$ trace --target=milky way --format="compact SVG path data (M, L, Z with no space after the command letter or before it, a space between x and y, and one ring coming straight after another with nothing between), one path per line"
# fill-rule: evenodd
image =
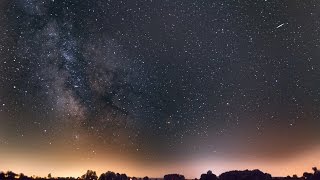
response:
M6 145L7 149L2 151L3 155L13 149L28 149L34 147L71 147L82 158L93 158L101 154L113 153L126 156L133 162L141 162L161 167L174 162L178 166L186 162L233 162L250 158L254 162L283 162L293 157L301 156L306 150L313 150L319 148L320 92L319 53L320 40L319 1L283 1L148 1L30 0L1 1L0 85L0 124L0 145Z

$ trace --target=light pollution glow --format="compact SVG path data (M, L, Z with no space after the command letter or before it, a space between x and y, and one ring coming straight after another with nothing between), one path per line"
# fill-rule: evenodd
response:
M199 162L200 159L192 160L192 157L187 158L191 160L183 163L176 163L153 165L138 163L134 158L130 159L125 157L118 157L114 154L109 156L108 155L98 154L91 159L83 159L72 156L72 153L65 153L59 152L54 157L50 154L44 156L37 153L29 152L17 152L13 151L9 153L3 149L0 150L0 157L1 161L0 165L0 169L5 170L11 170L15 172L22 172L28 175L33 175L45 177L50 173L56 177L78 177L85 173L87 169L95 170L98 175L107 171L112 171L120 173L125 173L129 176L133 177L142 177L146 176L151 177L160 178L169 173L179 173L185 175L187 179L199 178L201 174L206 172L207 170L211 170L218 175L221 173L232 170L259 169L276 177L291 175L291 176L295 174L301 177L304 172L310 172L312 167L320 166L320 161L315 163L314 159L320 159L320 148L314 148L316 149L306 151L290 158L270 161L256 158L248 159L238 159L234 160L226 158L218 158L210 157Z

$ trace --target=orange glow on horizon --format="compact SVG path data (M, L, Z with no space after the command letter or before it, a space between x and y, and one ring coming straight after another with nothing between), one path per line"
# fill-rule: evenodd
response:
M34 175L42 177L46 177L50 173L55 177L79 177L89 169L96 171L98 175L105 172L110 171L127 174L129 176L142 177L146 176L151 177L160 178L169 173L177 173L182 174L187 178L199 178L201 174L206 172L207 170L211 170L217 175L230 170L260 169L262 171L270 174L275 177L280 176L295 175L302 176L303 172L311 172L311 168L315 166L320 166L320 162L315 161L315 159L320 159L320 152L318 148L313 150L292 158L284 160L264 162L249 160L234 161L230 160L222 160L214 161L214 159L210 159L200 162L195 160L179 164L180 163L167 164L150 166L149 164L143 164L132 161L123 159L119 162L115 155L113 159L108 159L108 157L102 157L90 159L80 159L76 160L72 158L70 159L66 158L65 161L61 162L54 161L54 158L49 161L41 161L41 159L31 155L27 158L23 158L23 154L19 154L8 156L4 156L2 152L0 156L2 162L0 165L0 169L4 171L9 170L18 173L23 173L30 176Z

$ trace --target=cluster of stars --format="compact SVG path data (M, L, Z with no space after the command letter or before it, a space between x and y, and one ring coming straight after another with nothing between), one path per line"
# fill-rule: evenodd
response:
M113 148L120 152L129 152L145 154L146 159L151 160L154 155L163 156L171 152L172 156L179 152L184 155L190 153L218 153L231 146L225 142L241 142L250 149L251 144L256 144L253 149L259 149L258 143L273 144L272 137L288 133L294 137L300 137L299 133L293 134L292 130L305 130L311 124L319 120L319 72L318 53L320 42L320 29L317 9L319 5L316 1L304 2L276 2L271 1L255 2L241 1L195 2L178 0L161 2L149 1L142 2L110 1L29 0L9 2L7 15L0 17L9 25L1 27L1 34L13 38L4 45L0 44L1 58L1 86L0 113L6 113L15 126L18 138L30 138L30 130L42 135L45 143L51 145L55 144L63 136L67 136L65 141L77 150L82 150L83 142L94 142L86 148L89 158L98 153L100 149ZM296 11L302 14L297 16ZM266 151L275 151L271 148Z

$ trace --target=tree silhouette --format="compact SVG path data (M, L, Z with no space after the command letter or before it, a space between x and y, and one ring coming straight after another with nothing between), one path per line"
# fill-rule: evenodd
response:
M14 180L17 175L17 174L11 171L7 171L6 175L8 180Z
M298 177L295 173L293 176L294 179L298 179Z
M20 173L19 176L19 180L27 180L29 178L22 173Z
M318 167L313 167L312 169L314 170L314 174L312 180L319 180L320 178L320 171L316 168Z
M146 176L142 179L145 180L149 180L149 178L150 177Z
M223 173L219 176L219 180L254 180L271 180L272 178L272 176L270 174L264 173L259 170L254 170L252 171L247 170L243 171L231 171Z
M312 169L314 172L314 174L318 172L318 171L317 167L313 167Z
M4 179L5 177L4 171L3 173L1 170L0 175L0 179Z
M164 180L185 180L185 177L183 175L175 174L168 174L164 176Z
M85 180L97 180L98 178L98 176L97 176L95 171L89 170L87 170L86 174L82 175L81 178Z
M303 178L307 180L310 180L312 178L313 174L312 173L304 172L303 174Z
M299 177L296 175L284 177L272 177L270 174L264 173L259 170L232 171L227 172L223 173L218 177L210 170L206 173L202 174L199 180L320 180L320 171L316 167L312 167L313 173L304 172L302 177ZM11 171L6 172L0 171L0 180L48 180L46 179L55 180L113 180L150 180L149 176L142 177L144 178L129 177L125 174L121 174L110 171L101 174L99 179L95 171L89 170L79 178L69 177L63 177L53 178L50 172L47 177L41 178L43 177L37 177L34 175L31 177L25 176L23 173L17 174ZM185 176L178 174L166 174L163 180L185 180ZM194 180L198 180L197 178Z
M216 175L211 172L213 171L210 170L206 172L208 173L206 174L201 174L200 180L217 180L218 179Z
M99 178L99 180L116 180L116 174L113 172L109 171L105 173L102 173Z
M316 168L318 167L314 167L311 169L315 172L312 174L313 173L304 172L303 175L303 179L308 180L320 180L320 171Z
M121 174L120 177L121 180L128 180L128 178L126 174Z

